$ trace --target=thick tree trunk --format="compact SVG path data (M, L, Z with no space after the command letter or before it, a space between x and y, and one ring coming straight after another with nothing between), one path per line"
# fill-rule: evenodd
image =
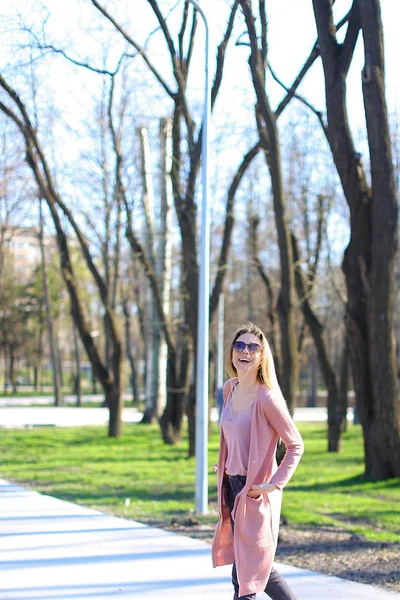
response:
M379 0L359 0L360 12L364 43L365 64L362 74L362 84L371 166L372 191L371 214L371 260L367 277L365 281L368 319L367 320L367 332L369 344L369 364L374 400L374 418L379 439L376 444L374 432L371 438L369 473L372 478L379 479L396 476L400 478L400 403L396 367L393 328L393 285L394 263L397 247L398 208L395 187L385 94L383 42L383 33ZM383 451L384 457L378 457Z
M325 77L328 124L328 139L350 210L351 238L344 257L343 266L348 292L348 302L345 322L349 343L349 352L356 397L356 405L363 429L365 456L365 475L374 479L383 479L400 475L400 408L395 370L394 351L392 336L392 312L393 264L397 241L397 211L384 90L384 69L382 27L380 17L380 5L378 1L354 0L344 42L338 44L333 23L332 6L330 0L313 0L319 42ZM360 27L363 31L365 60L363 72L363 90L371 166L372 190L368 188L359 153L355 150L348 123L346 107L346 78Z
M174 351L169 351L167 367L168 367L167 378L168 390L166 407L159 421L163 439L166 444L173 444L181 440L182 432L185 405L185 401L188 390L189 373L191 364L189 358L189 353L185 342L181 350L180 362ZM181 366L178 367L179 361Z
M109 437L120 437L123 433L122 415L123 403L123 397L119 384L114 383L105 391L105 397L107 405L109 408L109 422L108 433Z

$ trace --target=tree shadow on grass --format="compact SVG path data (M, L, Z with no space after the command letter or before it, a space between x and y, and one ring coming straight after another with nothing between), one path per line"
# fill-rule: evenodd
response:
M400 483L398 479L374 482L372 479L367 478L362 474L350 477L345 479L304 485L290 485L290 491L309 492L314 492L323 491L331 489L333 491L339 488L349 488L362 485L366 483L374 483L374 489L387 489L400 488Z

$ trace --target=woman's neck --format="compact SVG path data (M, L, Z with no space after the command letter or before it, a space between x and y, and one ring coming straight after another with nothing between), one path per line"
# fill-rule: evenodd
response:
M239 372L238 374L239 384L239 388L240 392L245 393L252 393L257 391L258 387L258 380L256 374L254 376L247 374L241 376Z

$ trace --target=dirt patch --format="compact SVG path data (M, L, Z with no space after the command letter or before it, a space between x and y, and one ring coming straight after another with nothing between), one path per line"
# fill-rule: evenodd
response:
M366 541L361 537L343 529L332 527L298 527L282 524L280 530L279 540L276 560L291 565L328 574L363 583L370 584L400 593L400 543L378 543ZM204 524L194 518L175 518L170 521L153 521L148 524L204 541L211 544L214 531L214 524Z
M381 543L369 542L360 537L339 528L330 527L296 528L288 526L282 526L278 544L277 560L292 565L348 579L362 583L376 585L393 591L400 592L400 543Z

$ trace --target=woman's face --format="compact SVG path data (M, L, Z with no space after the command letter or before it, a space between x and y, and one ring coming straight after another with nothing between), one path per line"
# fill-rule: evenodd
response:
M232 362L237 372L243 375L257 372L261 362L262 352L261 353L262 348L261 341L255 334L245 333L241 335L234 342L242 342L247 345L242 351L238 350L233 347L232 352ZM260 350L252 351L252 346L249 350L248 344L257 344Z

